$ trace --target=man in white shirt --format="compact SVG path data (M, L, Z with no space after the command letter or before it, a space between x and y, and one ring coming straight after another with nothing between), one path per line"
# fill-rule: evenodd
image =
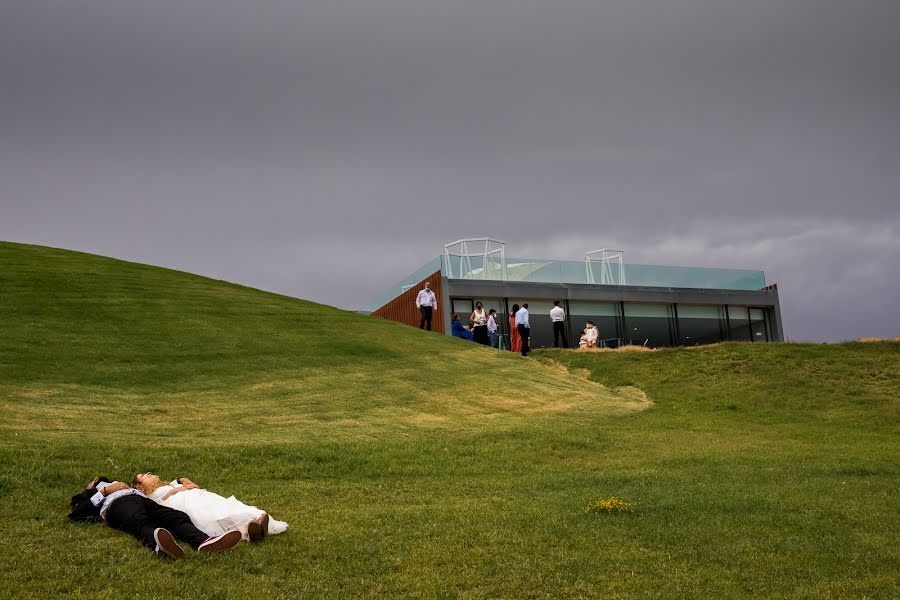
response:
M487 324L488 334L491 348L498 348L499 344L498 326L496 322L496 309L490 309Z
M418 292L416 299L416 306L420 311L420 329L425 329L427 324L427 330L432 331L432 315L437 306L436 296L430 287L430 282L426 282L424 288Z
M564 309L560 305L560 301L554 301L554 306L549 313L552 321L554 340L554 347L559 347L559 337L562 337L563 348L569 348L568 344L565 325L565 321L566 315Z
M242 540L242 533L236 529L221 535L211 537L195 527L188 516L183 512L158 504L124 482L111 482L103 477L97 477L86 486L84 491L72 497L70 519L91 521L104 520L109 526L132 535L157 553L176 559L183 556L183 551L176 542L175 538L189 544L200 553L211 554L232 548Z
M527 356L529 351L529 338L530 328L528 310L528 303L523 303L522 307L515 313L515 324L521 339L521 350L522 356Z

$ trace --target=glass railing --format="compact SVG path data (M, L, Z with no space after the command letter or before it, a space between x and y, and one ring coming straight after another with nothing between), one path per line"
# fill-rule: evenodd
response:
M418 269L403 280L395 284L387 291L367 306L360 310L363 312L371 312L383 306L409 289L434 273L441 269L442 261L443 257L438 256Z
M764 271L751 270L628 264L576 261L565 261L507 258L505 272L499 260L489 259L485 265L484 257L465 257L451 256L449 262L445 258L442 262L442 275L452 279L479 279L552 283L562 283L677 288L759 290L766 286Z
M647 287L746 290L759 290L766 287L764 271L750 270L607 263L578 261L565 261L507 258L505 268L499 259L488 258L486 262L483 256L467 257L451 256L449 262L444 256L438 256L392 287L362 311L369 312L376 310L440 269L443 276L452 279L523 281L530 282L636 286Z

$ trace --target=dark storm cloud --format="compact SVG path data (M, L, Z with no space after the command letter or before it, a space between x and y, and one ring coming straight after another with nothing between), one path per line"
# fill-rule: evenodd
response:
M0 238L74 248L189 270L350 308L359 306L439 252L444 241L484 234L508 241L510 254L576 260L595 247L622 246L629 261L764 269L780 285L787 335L800 340L900 334L897 317L900 205L900 6L895 2L779 1L483 2L44 2L31 0L0 5Z

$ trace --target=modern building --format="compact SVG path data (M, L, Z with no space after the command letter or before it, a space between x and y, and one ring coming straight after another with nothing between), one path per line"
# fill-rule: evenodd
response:
M415 306L416 295L426 281L430 281L439 303L433 318L433 330L449 334L451 313L458 313L465 324L477 301L507 317L513 304L529 303L532 348L552 347L553 337L549 311L557 299L566 311L569 346L575 347L588 319L598 327L603 345L635 344L656 347L708 344L723 341L783 341L777 284L767 285L764 271L626 264L622 251L605 249L586 253L584 262L507 258L504 242L486 238L458 240L444 246L444 252L392 288L369 307L373 315L415 326L419 325L419 313ZM500 318L501 333L509 334L508 318Z

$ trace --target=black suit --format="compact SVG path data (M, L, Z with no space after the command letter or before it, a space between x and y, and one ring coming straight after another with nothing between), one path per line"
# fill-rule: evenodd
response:
M530 351L529 344L530 328L522 324L518 324L517 328L521 341L521 352L522 356L527 356L528 352Z
M186 513L160 505L143 495L133 494L117 498L109 508L106 515L106 523L114 528L125 532L137 538L147 547L153 549L157 546L153 532L158 528L165 528L177 539L189 544L196 550L209 536L194 526ZM71 498L72 512L68 515L71 520L94 521L101 521L100 506L94 506L90 499L96 493L96 489L86 489Z
M554 347L559 347L559 337L562 336L562 347L567 348L569 347L567 339L566 329L564 321L553 321L552 324L553 328L554 342Z

